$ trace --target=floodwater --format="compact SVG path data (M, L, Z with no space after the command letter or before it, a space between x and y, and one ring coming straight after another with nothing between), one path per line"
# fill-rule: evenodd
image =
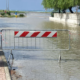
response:
M44 13L30 13L24 18L0 18L0 27L6 29L19 29L36 30L44 30L61 29L65 29L69 30L70 38L70 48L69 50L59 51L60 50L52 51L33 51L31 47L31 51L25 51L13 50L12 52L14 55L14 61L13 68L17 69L14 71L16 72L15 75L12 75L12 79L15 80L80 80L80 49L80 26L71 24L66 24L58 23L50 21L49 20L49 16L51 15ZM36 45L41 47L39 48L45 47L44 44L46 45L50 45L48 47L52 45L57 47L57 49L67 49L69 46L68 40L69 42L68 35L64 30L64 32L60 31L59 33L58 31L58 38L54 40L50 39L49 40L48 42L44 41L45 39L43 41L45 42L42 42L43 46L39 46L41 45L39 44ZM4 50L4 52L7 60L10 52L9 50ZM60 51L61 53L61 62L58 62ZM55 43L57 39L59 43L55 44L56 43L52 44L53 40ZM32 40L28 39L29 42L32 42L30 41ZM30 44L26 46L31 46ZM34 40L33 43L35 42ZM19 76L21 77L16 77ZM37 39L36 41L38 41Z

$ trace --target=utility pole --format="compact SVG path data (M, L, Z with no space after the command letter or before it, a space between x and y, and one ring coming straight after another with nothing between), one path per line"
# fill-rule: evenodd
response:
M6 0L6 10L10 11L9 10L9 0Z
M6 11L7 9L7 0L6 1Z
M9 10L9 0L8 1L8 12Z

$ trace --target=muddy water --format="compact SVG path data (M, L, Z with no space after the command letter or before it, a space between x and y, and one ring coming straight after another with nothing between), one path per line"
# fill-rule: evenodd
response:
M80 26L71 24L65 24L52 22L48 20L49 14L37 13L30 13L24 18L0 18L0 20L3 22L0 22L0 26L1 28L5 28L10 29L8 28L15 29L26 29L35 30L33 29L37 30L37 29L41 30L45 29L47 30L51 29L49 30L56 29L66 29L70 30L69 34L71 35L70 40L71 38L71 44L70 42L71 47L70 50L66 51L61 51L61 56L62 58L60 63L58 63L58 59L60 51L13 51L14 57L15 58L14 61L13 68L16 68L15 72L17 73L14 75L12 75L13 80L80 80L80 49L79 50L80 46ZM55 45L57 45L57 48L68 48L68 41L67 43L68 38L68 34L63 32L64 33L59 32L58 35L58 40L60 43ZM4 51L5 53L6 58L8 58L9 53L11 52L9 51ZM21 75L21 77L20 78L15 76L16 74L17 76ZM48 42L45 44L49 44L49 42ZM51 38L50 41L52 41ZM54 41L56 41L55 39ZM64 38L66 39L63 39Z

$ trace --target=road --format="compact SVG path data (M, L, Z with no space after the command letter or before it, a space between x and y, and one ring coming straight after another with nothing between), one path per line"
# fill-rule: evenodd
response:
M64 25L59 23L49 22L48 18L49 16L49 14L39 13L30 13L26 16L28 17L22 18L0 18L1 22L2 20L0 27L2 28L11 29L9 28L14 29L29 29L33 30L33 29L37 30L37 29L41 30L46 29L69 29L71 32L71 49L68 51L61 51L61 53L62 59L60 63L58 61L60 51L19 51L13 50L14 57L14 61L13 68L15 68L16 69L14 75L12 75L12 79L15 80L80 80L80 63L79 65L80 57L80 53L79 55L80 51L79 48L80 46L77 44L80 44L79 41L80 39L78 34L80 33L78 32L80 29L78 26L75 29L73 25L73 28L72 28L65 25L64 27ZM8 54L9 56L10 51L6 50L4 50L6 58L8 58ZM50 42L46 42L46 45L51 43ZM74 37L73 33L77 34ZM60 43L63 44L63 41ZM30 40L29 38L29 42L31 42ZM63 46L66 47L67 43L66 45ZM38 46L40 46L39 43ZM61 40L60 38L59 41ZM44 48L44 43L43 46ZM50 46L52 45L48 45Z

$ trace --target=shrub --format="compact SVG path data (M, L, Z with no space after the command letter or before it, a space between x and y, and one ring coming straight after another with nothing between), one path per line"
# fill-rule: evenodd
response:
M19 17L24 17L24 14L20 14Z
M10 10L9 12L7 12L8 15L12 15L11 14Z
M6 13L1 13L2 16L6 15L4 14Z

